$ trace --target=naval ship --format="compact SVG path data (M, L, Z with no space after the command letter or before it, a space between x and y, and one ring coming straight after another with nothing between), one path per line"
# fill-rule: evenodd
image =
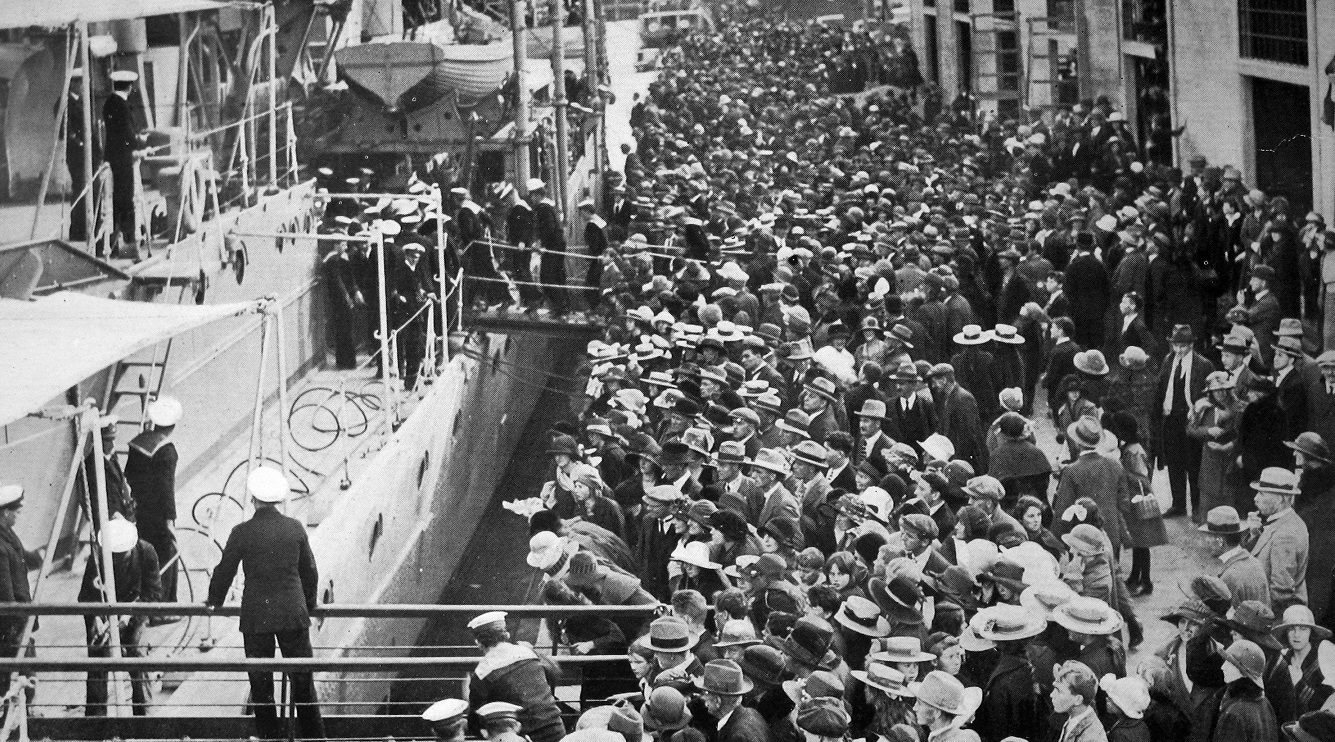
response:
M345 190L365 201L365 174L345 160L322 178L306 166L297 133L310 125L300 83L336 89L345 84L336 60L340 50L403 34L398 2L218 2L214 0L70 0L57 3L11 2L0 7L0 78L6 85L0 215L0 334L13 344L0 363L8 397L1 407L0 480L25 486L27 503L17 530L28 547L46 546L46 559L35 576L35 602L73 602L90 546L88 509L98 498L80 484L82 456L100 445L97 430L112 425L118 452L144 426L151 399L171 395L185 407L176 432L180 601L200 603L229 528L249 514L243 485L247 468L264 459L287 470L294 488L287 512L306 521L321 576L321 604L419 603L433 601L456 571L543 387L541 370L558 367L562 343L549 337L435 332L431 367L408 389L389 363L377 374L367 354L351 372L327 369L328 313L321 270L322 242L312 238L323 210ZM130 102L147 133L136 190L136 245L120 244L110 225L109 173L77 141L92 141L112 70L133 70L140 79ZM427 619L328 618L311 627L319 656L353 656L358 648L413 646ZM242 657L233 621L189 619L149 630L154 656ZM163 676L153 715L197 715L201 707L244 710L245 682L220 683L203 673ZM324 674L320 699L338 711L379 708L390 696L391 673L359 673L352 683ZM26 639L42 656L83 655L81 619L44 616ZM38 717L76 708L83 698L80 682L43 686L47 707L32 710ZM432 327L458 328L457 307L448 297ZM494 61L490 51L470 50L461 56ZM419 196L440 206L439 188ZM513 177L516 166L508 160L496 171ZM437 96L457 108L459 93Z

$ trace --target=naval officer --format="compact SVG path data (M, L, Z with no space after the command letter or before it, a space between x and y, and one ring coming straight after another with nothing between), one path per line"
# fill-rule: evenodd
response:
M467 623L475 641L485 652L478 665L469 675L466 686L470 705L476 715L491 702L500 701L516 704L523 709L518 715L523 735L535 742L557 742L565 736L565 728L553 692L559 674L551 661L539 656L529 645L513 643L506 626L506 612L494 611L481 614Z
M0 486L0 602L32 603L28 575L29 570L40 566L42 561L40 550L32 551L26 549L14 529L24 502L24 490L22 486L14 484ZM26 620L24 616L0 616L0 656L16 657Z
M184 412L181 403L173 397L160 397L149 405L148 416L153 428L142 432L129 442L125 476L133 496L134 507L132 519L137 523L141 537L153 546L161 563L166 569L162 576L161 602L177 602L177 563L173 562L177 554L173 529L176 516L175 477L178 455L171 437ZM158 625L177 619L156 616L149 625Z
M128 100L139 75L131 71L120 70L110 73L114 93L105 102L102 112L105 139L104 154L112 175L112 212L115 229L121 235L122 245L130 247L132 254L137 245L134 200L134 155L140 141Z
M255 515L232 530L210 583L207 605L213 608L223 605L239 566L244 569L245 578L239 623L247 658L273 658L276 644L285 658L313 656L309 633L310 613L316 606L318 571L303 523L280 512L277 507L288 497L289 485L284 473L274 467L257 466L247 478L247 489L255 504ZM263 739L284 739L284 726L275 712L273 672L249 672L249 680L258 736ZM311 672L291 672L292 697L297 706L297 737L322 740L325 735Z

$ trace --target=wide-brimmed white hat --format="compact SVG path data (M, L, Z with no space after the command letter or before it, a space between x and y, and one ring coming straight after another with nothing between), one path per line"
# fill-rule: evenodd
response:
M289 485L284 473L277 469L270 466L258 466L247 477L247 490L256 501L267 503L276 503L284 501L288 497Z

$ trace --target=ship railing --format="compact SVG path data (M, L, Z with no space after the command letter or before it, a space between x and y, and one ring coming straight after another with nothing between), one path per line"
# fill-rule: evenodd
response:
M236 686L248 682L247 673L281 673L280 704L290 719L298 712L290 690L292 673L316 673L322 708L328 714L356 714L372 707L385 716L411 720L426 707L420 700L343 700L363 697L355 689L368 683L400 683L421 689L406 694L414 699L431 692L434 698L463 695L468 672L476 666L482 651L475 645L421 645L313 647L321 656L301 658L249 658L236 656L237 647L210 645L188 656L184 647L164 654L163 649L126 648L127 657L110 647L96 656L74 655L83 645L37 645L21 656L0 658L0 672L12 678L8 693L0 702L5 705L5 728L0 739L17 729L22 740L28 713L60 717L70 706L70 696L92 683L112 681L104 712L112 716L128 717L136 711L133 692L124 703L126 675L145 692L164 677ZM502 609L514 620L595 616L617 620L646 621L662 613L662 605L612 606L376 604L360 605L329 603L310 611L317 624L331 619L455 619L460 623L481 613ZM0 603L0 617L104 617L111 622L169 616L228 618L239 616L242 608L236 604L211 607L201 604L165 603ZM540 649L560 670L560 687L569 690L591 680L606 680L613 671L620 680L631 683L627 654L583 655L555 642L550 649ZM240 703L164 699L180 715L207 716L238 715ZM34 681L63 702L39 701L31 697ZM576 717L580 710L576 701L563 702L563 712ZM139 712L152 702L150 693L140 697ZM217 697L239 698L238 692ZM61 692L60 685L75 686Z

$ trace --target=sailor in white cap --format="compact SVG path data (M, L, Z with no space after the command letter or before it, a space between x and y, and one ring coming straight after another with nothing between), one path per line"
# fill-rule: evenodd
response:
M245 577L239 624L247 657L273 658L276 644L284 657L312 657L312 648L309 635L310 613L316 606L319 574L303 523L280 512L276 507L288 497L290 486L284 472L269 466L256 466L247 477L247 490L256 507L254 516L233 528L210 583L206 605L215 608L223 604L239 567L244 569ZM297 737L324 739L324 728L311 672L290 672L293 699L297 706ZM249 673L257 736L263 739L278 739L286 734L274 706L273 673Z
M499 611L482 613L467 623L476 643L484 650L484 655L468 677L467 692L471 708L477 713L497 701L517 705L521 709L517 714L522 734L534 742L559 742L565 735L565 727L551 689L556 686L558 672L551 661L539 655L527 644L513 643L505 624L507 613Z
M565 257L562 253L566 252L567 247L560 212L554 201L548 196L545 184L540 179L534 178L528 182L529 200L534 212L535 239L542 250L538 280L542 285L541 290L550 305L553 317L558 318L565 314L569 306L568 293L564 287L566 283Z
M114 93L108 97L102 111L104 131L104 157L112 172L112 197L114 225L122 240L122 246L137 248L134 195L134 155L142 140L135 123L128 99L138 78L133 71L113 71L110 75Z
M135 524L121 517L109 521L100 533L111 553L115 587L114 603L159 602L160 589L158 556L151 545L141 540ZM122 657L139 657L147 655L141 643L145 616L121 616L117 625L113 628L110 616L84 616L89 657L110 657L110 630L118 630ZM104 584L105 577L100 549L94 549L87 563L78 598L79 602L108 602ZM107 712L107 676L105 672L89 670L86 687L86 716L105 716ZM146 716L153 695L149 675L142 671L131 671L132 712L136 716Z
M478 708L476 712L479 719L482 733L485 738L495 740L504 738L508 735L513 735L517 738L521 738L520 732L522 727L517 715L524 709L518 705L503 701L492 701Z
M115 440L120 418L114 414L100 416L98 421L102 442L103 458L101 464L104 471L107 510L110 518L125 518L132 521L137 519L136 503L132 498L132 490L115 450ZM98 497L96 466L98 465L96 450L91 439L88 443L80 479L87 494L93 531L100 529L102 520L100 509L97 505Z
M41 565L42 561L41 552L27 550L14 529L24 502L25 489L17 484L0 485L0 601L28 603L32 600L27 577L28 571ZM1 616L0 621L0 656L16 657L26 620L23 616Z
M464 742L469 706L466 700L451 698L447 698L436 702L430 706L422 713L421 718L430 725L437 740L444 742Z
M588 269L585 279L585 285L591 289L586 295L591 305L597 302L601 288L604 260L611 260L612 255L604 256L608 248L607 221L596 212L595 203L592 198L585 198L578 205L579 212L585 218L584 239L588 254L592 259L588 261Z
M178 455L171 437L183 414L182 404L176 398L163 396L150 403L147 411L151 426L130 441L124 477L129 484L135 506L133 517L142 538L153 546L161 563L167 567L162 576L162 588L159 600L165 602L177 602L177 574L179 563L172 563L177 553L173 530L176 513L175 477ZM149 625L158 625L179 619L171 617L153 617Z

